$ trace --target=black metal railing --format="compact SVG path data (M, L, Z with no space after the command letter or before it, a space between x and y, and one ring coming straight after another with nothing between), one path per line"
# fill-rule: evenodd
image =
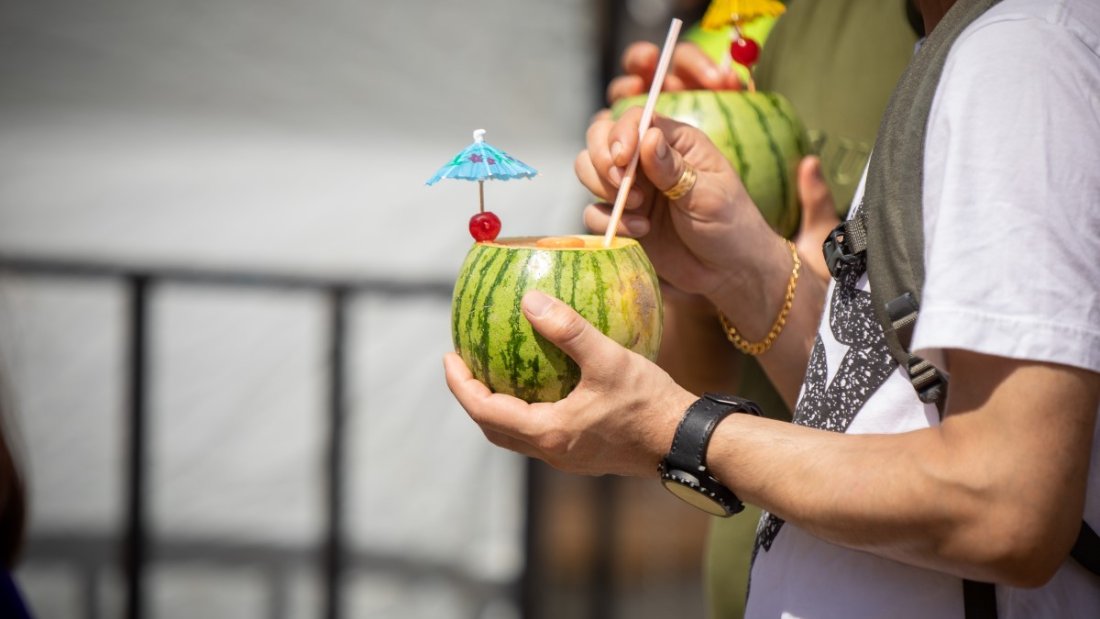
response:
M117 539L76 535L40 535L28 541L27 556L76 569L81 583L81 598L87 619L97 619L100 611L99 573L116 568L123 573L124 616L130 619L149 616L148 577L153 548L149 524L149 446L148 427L150 394L149 361L154 343L150 329L150 302L157 287L163 284L189 284L235 288L292 289L311 291L327 300L327 376L325 400L327 409L324 451L324 531L320 549L285 548L202 539L156 539L155 547L156 562L210 561L260 567L268 572L268 615L273 619L285 617L287 575L293 568L313 564L320 569L323 584L320 616L331 619L341 618L342 589L349 571L383 571L400 576L441 577L473 597L475 610L500 597L512 598L524 616L529 616L533 588L526 568L515 583L484 582L451 566L349 549L344 527L346 442L347 329L349 301L358 296L425 298L449 302L452 284L444 281L413 282L389 279L343 279L261 272L221 271L168 267L144 268L92 261L35 258L0 254L0 275L94 279L123 282L128 296L125 341L127 375L126 379L125 504L122 531ZM528 514L536 491L528 487ZM525 549L531 548L532 532L526 532ZM529 471L528 479L537 484L536 476Z

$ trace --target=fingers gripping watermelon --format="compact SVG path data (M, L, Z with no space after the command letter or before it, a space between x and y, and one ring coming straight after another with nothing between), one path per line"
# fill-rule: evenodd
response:
M582 236L583 246L538 247L534 238L503 239L475 244L469 252L457 278L452 305L452 334L455 348L475 376L495 392L509 393L527 401L555 401L568 395L580 380L580 371L575 362L533 330L520 308L522 296L534 288L564 301L605 334L627 348L653 360L658 352L663 322L663 312L657 276L640 245L635 240L619 238L606 250L602 245L602 237Z
M661 93L655 108L656 113L694 126L704 132L730 162L764 217L776 232L789 238L796 232L799 220L796 175L797 164L809 150L803 127L790 103L778 93L764 92L690 90ZM616 119L629 107L645 105L645 96L622 99L611 108Z

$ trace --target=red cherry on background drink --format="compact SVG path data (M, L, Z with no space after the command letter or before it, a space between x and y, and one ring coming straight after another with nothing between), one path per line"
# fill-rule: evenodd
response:
M501 221L494 213L486 211L474 215L469 221L469 230L474 239L478 242L494 240L498 236L501 229Z
M760 51L759 45L753 39L742 37L731 42L730 53L733 60L745 66L751 66L757 61Z

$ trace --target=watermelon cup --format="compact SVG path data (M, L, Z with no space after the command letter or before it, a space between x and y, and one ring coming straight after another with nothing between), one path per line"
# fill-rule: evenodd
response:
M776 232L789 239L797 231L800 213L798 202L796 178L797 165L809 149L803 126L790 103L778 93L766 92L690 90L660 93L655 109L658 114L693 126L704 132L730 162L764 217ZM617 120L629 107L645 105L646 96L642 95L619 100L612 108L612 114Z
M528 290L538 290L566 302L604 334L629 349L654 361L659 348L663 324L663 309L657 275L642 248L634 239L617 238L605 249L602 236L504 238L473 245L457 277L452 304L452 332L455 349L476 377L495 392L510 394L529 402L560 400L568 395L580 381L580 369L571 358L536 332L521 311L521 300Z

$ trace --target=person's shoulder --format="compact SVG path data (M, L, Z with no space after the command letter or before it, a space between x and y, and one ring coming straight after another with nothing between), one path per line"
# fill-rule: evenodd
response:
M1026 21L1031 20L1043 22L1075 32L1080 29L1093 32L1092 37L1095 41L1100 22L1100 5L1093 0L1005 0L997 3L976 20L972 27L979 27L1000 22Z
M944 67L939 93L953 98L962 97L968 105L979 104L1002 109L1008 100L1019 104L1023 98L1040 106L1051 105L1064 106L1066 97L1092 99L1100 86L1100 3L1095 0L1004 0L990 9L962 32L953 46Z
M1004 0L991 8L963 31L952 49L952 56L995 62L999 58L1029 57L1047 60L1066 48L1075 48L1081 52L1100 56L1100 4L1094 0Z

